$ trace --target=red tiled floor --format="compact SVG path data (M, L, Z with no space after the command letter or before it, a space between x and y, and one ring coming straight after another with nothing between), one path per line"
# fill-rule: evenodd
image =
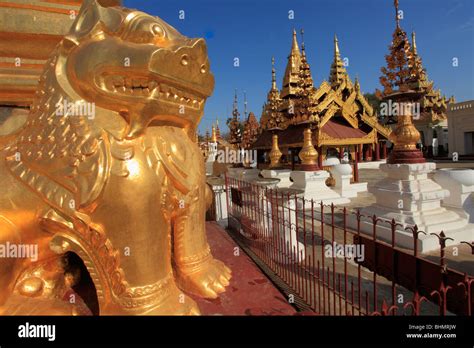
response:
M203 315L293 315L297 312L287 301L284 297L245 253L244 251L240 249L240 256L234 256L234 248L238 247L226 231L215 222L207 222L207 234L209 243L214 257L224 262L232 271L232 278L229 285L224 293L217 299L211 300L194 297L200 308Z

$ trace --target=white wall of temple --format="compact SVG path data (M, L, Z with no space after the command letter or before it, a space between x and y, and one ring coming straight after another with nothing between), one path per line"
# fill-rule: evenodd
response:
M457 153L460 155L465 155L474 154L474 100L469 100L471 101L462 102L449 105L447 114L448 120L448 129L449 151L451 157L453 153Z

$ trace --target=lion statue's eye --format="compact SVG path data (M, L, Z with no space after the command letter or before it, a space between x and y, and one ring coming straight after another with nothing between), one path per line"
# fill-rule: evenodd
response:
M165 33L163 29L160 25L156 24L155 23L152 27L152 32L155 36L159 38L163 38L165 35Z

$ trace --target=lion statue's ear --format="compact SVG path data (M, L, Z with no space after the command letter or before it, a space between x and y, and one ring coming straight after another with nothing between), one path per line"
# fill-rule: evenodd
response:
M80 40L82 37L86 36L93 31L94 27L98 25L100 21L100 14L99 10L100 6L96 0L84 0L80 9L79 13L74 22L67 37L74 37Z
M69 32L65 37L66 41L70 42L71 45L78 45L81 39L93 33L96 29L114 32L118 30L122 21L121 13L116 9L102 6L98 0L84 0L79 12Z

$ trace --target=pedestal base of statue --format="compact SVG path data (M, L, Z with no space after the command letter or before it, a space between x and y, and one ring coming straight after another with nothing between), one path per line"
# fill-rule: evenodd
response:
M206 182L211 188L213 193L214 199L213 208L214 206L215 211L210 213L214 215L213 217L218 224L224 227L228 226L227 225L228 214L227 207L227 194L225 185L225 181L223 178L212 176L208 176Z
M428 174L435 170L437 164L431 163L417 163L415 164L383 164L380 168L388 177L380 181L372 191L376 199L376 203L369 207L361 209L361 214L365 216L361 218L361 231L371 235L373 234L372 216L390 221L394 219L400 226L396 226L395 241L397 246L409 249L414 249L414 239L412 231L404 229L416 225L419 231L423 231L427 234L418 234L418 248L421 253L439 249L439 239L430 233L439 234L442 230L447 237L453 238L455 241L448 241L447 245L457 244L463 241L471 241L474 236L474 224L468 224L468 221L456 213L441 206L441 200L449 196L449 192L428 177ZM377 237L391 243L392 239L392 233L390 224L385 222L377 222ZM356 229L357 223L355 215L351 214L348 218L348 225Z
M331 167L331 173L335 181L334 191L338 193L343 197L350 198L357 196L359 192L367 192L367 183L351 183L352 175L352 166L349 164L338 164Z
M293 183L290 179L291 173L292 171L289 169L280 169L277 168L273 169L265 169L261 171L261 175L265 178L272 179L279 179L280 181L277 186L279 188L286 188L290 187Z
M358 168L361 169L379 169L381 164L383 164L387 163L387 160L385 159L381 159L383 160L367 162L362 162L358 163Z
M228 169L228 174L229 176L239 180L249 181L250 182L253 180L257 179L259 176L260 170L259 170L255 168L236 167L232 167Z
M343 197L338 193L326 185L326 179L330 176L329 172L322 170L316 171L292 171L291 176L293 183L290 187L292 189L303 190L305 199L309 200L313 199L315 203L320 203L321 201L325 204L330 204L332 203L336 205L342 204L346 204L351 201L347 198Z

